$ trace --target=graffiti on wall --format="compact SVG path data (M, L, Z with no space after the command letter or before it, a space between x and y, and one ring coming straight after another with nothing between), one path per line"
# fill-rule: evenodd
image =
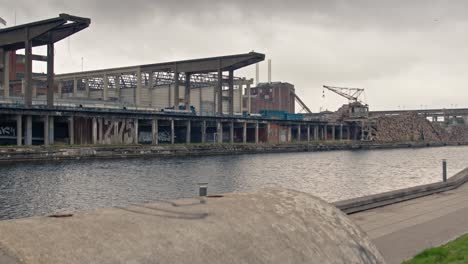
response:
M160 131L158 134L158 141L161 142L171 142L171 133L167 131Z
M7 126L0 126L0 137L16 137L16 129L15 127Z

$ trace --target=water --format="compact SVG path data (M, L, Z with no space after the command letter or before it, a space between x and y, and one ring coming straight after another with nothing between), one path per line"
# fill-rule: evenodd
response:
M263 187L278 186L299 190L313 194L330 202L439 181L441 180L441 159L448 159L448 175L452 175L468 166L468 147L442 147L438 148L324 152L241 155L195 157L153 158L46 162L0 165L0 219L20 218L35 215L45 215L62 211L71 211L103 207L118 206L175 198L196 196L198 192L197 182L209 182L208 193L219 193L257 190Z

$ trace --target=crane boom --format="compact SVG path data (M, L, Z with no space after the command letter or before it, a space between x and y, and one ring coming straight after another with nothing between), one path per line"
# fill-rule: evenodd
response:
M302 108L303 111L304 109L307 113L311 114L313 112L310 109L300 98L293 90L292 88L290 91L291 93L294 97L296 101Z
M360 102L359 97L364 91L364 89L362 88L355 88L343 87L339 87L323 85L323 87L347 99L352 103L355 102Z

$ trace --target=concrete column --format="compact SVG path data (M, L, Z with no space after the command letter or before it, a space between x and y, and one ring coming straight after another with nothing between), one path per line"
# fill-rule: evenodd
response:
M32 98L37 98L37 86L33 81L32 88Z
M292 142L292 127L290 126L288 126L288 129L287 142Z
M310 142L311 141L310 132L310 125L307 125L307 142Z
M139 144L139 122L137 118L135 119L134 120L134 142L132 143L136 144Z
M10 80L9 76L10 70L10 52L8 51L4 51L4 56L3 60L4 68L3 85L4 93L4 97L7 98L9 97L10 85L9 87Z
M17 135L17 145L20 146L22 145L22 133L23 135L22 126L22 115L17 115L16 118L16 127Z
M155 117L152 121L152 143L153 145L157 145L158 143L158 121Z
M361 122L361 141L364 140L364 122Z
M266 126L267 143L270 143L271 139L270 134L271 130L270 127L270 123L267 123Z
M23 95L25 95L26 85L26 81L23 79L22 78L21 85L21 95L25 96Z
M173 106L178 107L179 105L179 100L180 102L179 95L179 72L177 70L177 66L174 75L174 87L173 102Z
M300 142L301 140L301 125L299 124L297 128L297 141Z
M47 105L49 107L53 107L54 103L54 45L55 44L51 43L47 45L47 93L46 91Z
M328 130L327 132L328 128L326 124L323 129L323 138L324 140L328 140Z
M27 117L26 115L26 134L25 145L32 145L32 116L28 115Z
M171 124L171 144L174 144L175 142L175 123L174 119L172 119L170 120Z
M29 39L29 32L28 28L26 33L25 50L25 68L24 87L25 85L24 98L25 106L27 107L31 107L32 105L32 43Z
M77 95L78 85L77 78L74 78L73 81L73 96L76 97Z
M314 126L314 140L317 141L319 140L319 126Z
M109 86L108 82L108 78L107 74L104 74L103 77L103 100L108 100L108 86Z
M49 117L49 121L48 138L49 144L54 144L54 140L55 138L54 134L55 130L54 117L52 116Z
M115 78L114 76L115 92L115 96L120 99L120 80L121 74L116 74Z
M98 142L98 128L97 119L93 117L92 120L92 142L93 144L97 144Z
M336 134L335 136L336 126L334 125L332 125L332 140L336 140Z
M231 122L230 125L230 143L233 144L234 142L234 122Z
M113 123L113 135L112 140L113 144L122 144L123 142L122 138L119 138L119 120L114 120Z
M217 113L221 115L223 114L223 102L222 97L223 99L222 90L223 78L222 74L221 65L221 59L219 60L218 77L217 92L217 96L218 108Z
M85 88L86 98L90 98L90 94L89 83L89 79L87 79L83 80L85 81Z
M340 127L339 136L339 140L342 141L343 139L343 125L341 122Z
M202 137L201 140L202 138L201 142L204 143L206 142L206 121L202 121L201 134Z
M247 111L250 115L251 111L251 92L250 83L248 83L247 86Z
M99 136L98 134L99 142L100 144L104 144L103 133L103 118L99 118L98 122L99 124L98 130Z
M69 119L68 126L69 139L69 143L70 145L74 145L74 118L72 115Z
M223 127L221 122L217 122L217 137L218 135L217 141L218 143L222 143L223 141Z
M137 83L134 95L134 104L137 106L139 106L141 101L141 94L142 84L141 69L139 68L136 73L137 77Z
M358 127L356 126L354 126L354 129L353 140L357 140L358 132Z
M62 82L59 81L58 86L58 98L62 98L62 86L63 88Z
M43 144L46 146L49 145L49 116L44 116L44 127L43 125L44 132L43 130L44 136L44 140Z
M234 113L234 72L233 70L229 70L229 79L228 83L229 87L229 115L231 115L231 117Z
M350 126L346 126L346 128L347 140L350 140L351 139L350 130Z
M247 143L247 122L244 122L243 125L243 142L244 144Z
M191 84L190 80L191 76L191 74L189 73L185 73L185 90L184 99L185 109L188 110L190 109L191 102L190 102Z
M191 143L191 121L189 120L187 120L186 138L186 143L189 144Z
M241 82L238 86L239 92L238 91L239 97L239 112L241 113L243 110L243 85Z
M259 124L257 121L255 124L255 143L258 144L259 142Z

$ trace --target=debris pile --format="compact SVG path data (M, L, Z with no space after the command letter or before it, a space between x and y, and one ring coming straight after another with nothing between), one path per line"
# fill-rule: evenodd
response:
M429 142L460 142L468 140L468 132L465 128L457 126L444 128L439 123L432 123L425 118L415 113L408 113L410 114L391 116L386 116L375 118L372 127L373 140L384 142L405 142L409 141L414 142L420 141Z

